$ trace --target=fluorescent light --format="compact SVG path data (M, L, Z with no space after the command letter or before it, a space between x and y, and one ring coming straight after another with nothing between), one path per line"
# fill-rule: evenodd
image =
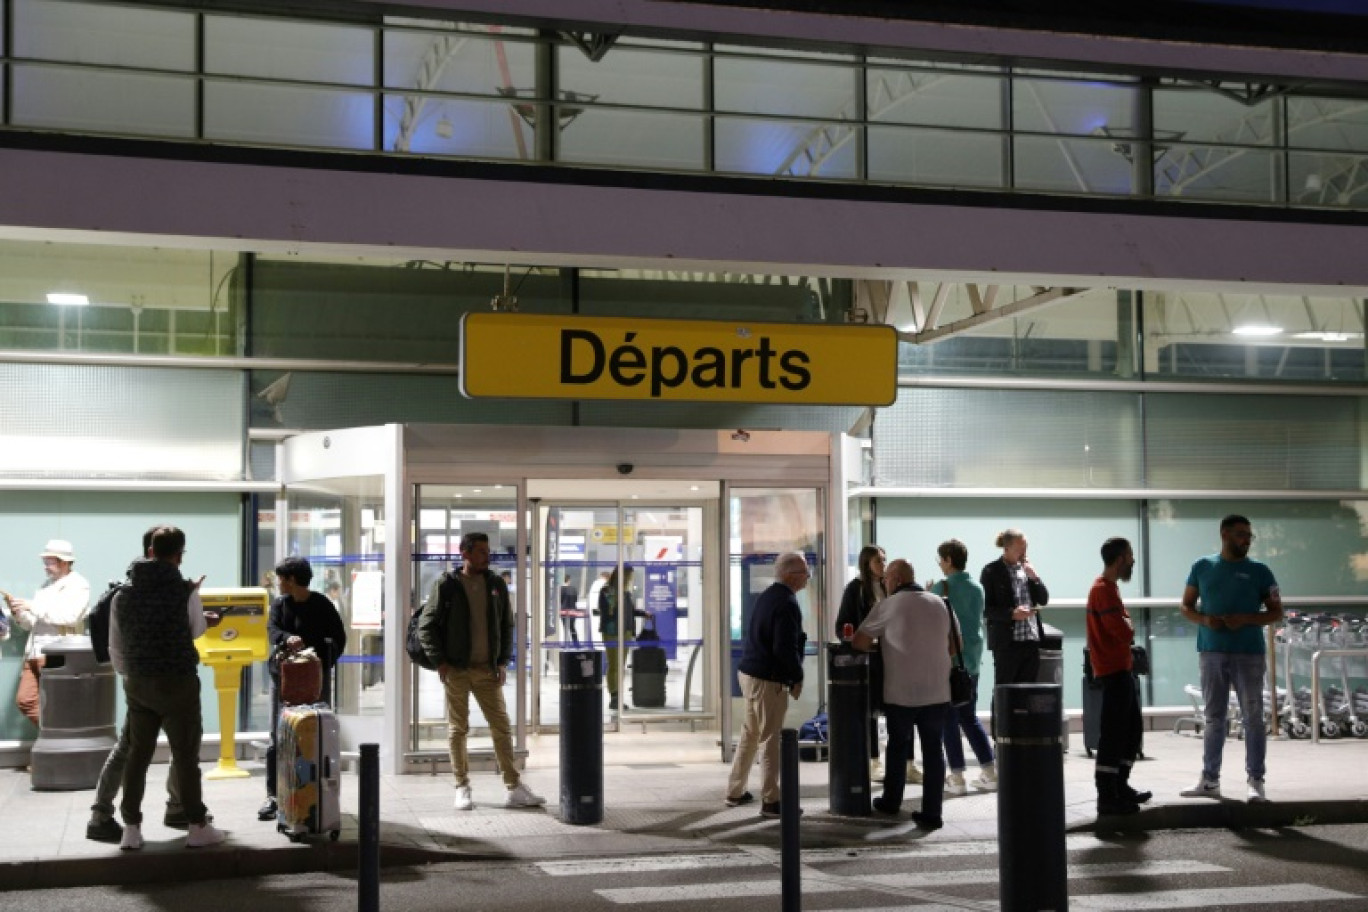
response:
M1362 334L1357 333L1326 331L1312 331L1308 332L1297 333L1292 337L1297 339L1316 340L1328 342L1344 342L1363 337Z
M66 293L47 293L46 298L48 303L55 305L80 306L86 306L90 303L87 296L82 294Z
M1283 328L1267 324L1248 324L1235 327L1232 331L1234 335L1261 337L1274 336L1283 333Z

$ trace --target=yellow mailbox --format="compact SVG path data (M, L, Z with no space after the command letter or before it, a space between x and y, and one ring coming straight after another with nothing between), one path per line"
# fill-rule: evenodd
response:
M207 779L241 778L249 776L248 772L237 767L235 753L237 699L243 667L268 658L267 615L271 594L264 588L206 588L199 591L205 611L219 614L220 620L195 641L202 662L213 668L218 700L221 734L220 756L217 767L206 774Z

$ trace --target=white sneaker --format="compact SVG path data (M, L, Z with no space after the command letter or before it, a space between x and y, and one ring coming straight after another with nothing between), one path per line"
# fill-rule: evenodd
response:
M1266 803L1268 800L1265 793L1264 781L1260 779L1249 778L1247 782L1248 787L1247 796L1248 803Z
M468 785L456 786L454 806L457 811L468 811L473 810L474 806L473 797L471 789Z
M1180 795L1184 797L1200 797L1219 798L1221 793L1219 781L1208 780L1204 776L1195 786L1181 791Z
M883 782L885 779L885 772L884 767L881 761L873 758L870 762L870 778L871 782Z
M996 771L995 764L990 763L981 767L980 776L971 783L974 787L981 790L996 790L998 787L998 779Z
M924 775L922 769L917 767L913 761L908 761L906 768L906 784L922 784L924 780Z
M141 834L141 830L140 825L132 824L127 824L124 828L122 838L120 844L120 849L125 850L139 850L143 848L144 844L144 840Z
M967 794L967 788L963 774L960 772L951 772L947 777L944 791L946 795L957 796L961 796Z
M207 847L221 843L226 839L226 834L212 825L207 818L203 824L189 824L186 844L187 848Z
M508 792L504 807L510 808L533 807L541 806L546 803L546 799L533 793L526 785L521 782Z

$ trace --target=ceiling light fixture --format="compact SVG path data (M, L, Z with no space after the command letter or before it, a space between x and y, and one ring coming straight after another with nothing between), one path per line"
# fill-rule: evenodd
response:
M47 293L46 298L49 304L65 306L88 306L89 300L86 295L73 293Z
M1344 342L1363 337L1358 333L1327 331L1312 331L1293 334L1293 339L1316 340L1328 342Z
M1234 335L1257 337L1268 337L1278 335L1283 332L1283 328L1278 326L1267 324L1248 324L1235 327L1232 331Z

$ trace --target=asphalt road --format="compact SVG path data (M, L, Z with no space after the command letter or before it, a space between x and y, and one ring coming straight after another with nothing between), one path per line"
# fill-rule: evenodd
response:
M1173 909L1234 910L1368 910L1368 826L1327 826L1266 830L1226 831L1174 831L1114 837L1069 836L1068 847L1070 908L1076 912ZM779 860L773 850L758 847L734 851L511 863L445 863L417 869L386 869L381 884L381 910L471 910L576 912L637 907L644 912L727 912L781 907ZM812 850L803 853L803 910L998 910L998 860L995 843L909 838L909 833L894 831L886 845L854 849ZM171 912L336 912L357 907L357 885L352 876L312 874L135 887L106 887L6 893L0 899L5 912Z

